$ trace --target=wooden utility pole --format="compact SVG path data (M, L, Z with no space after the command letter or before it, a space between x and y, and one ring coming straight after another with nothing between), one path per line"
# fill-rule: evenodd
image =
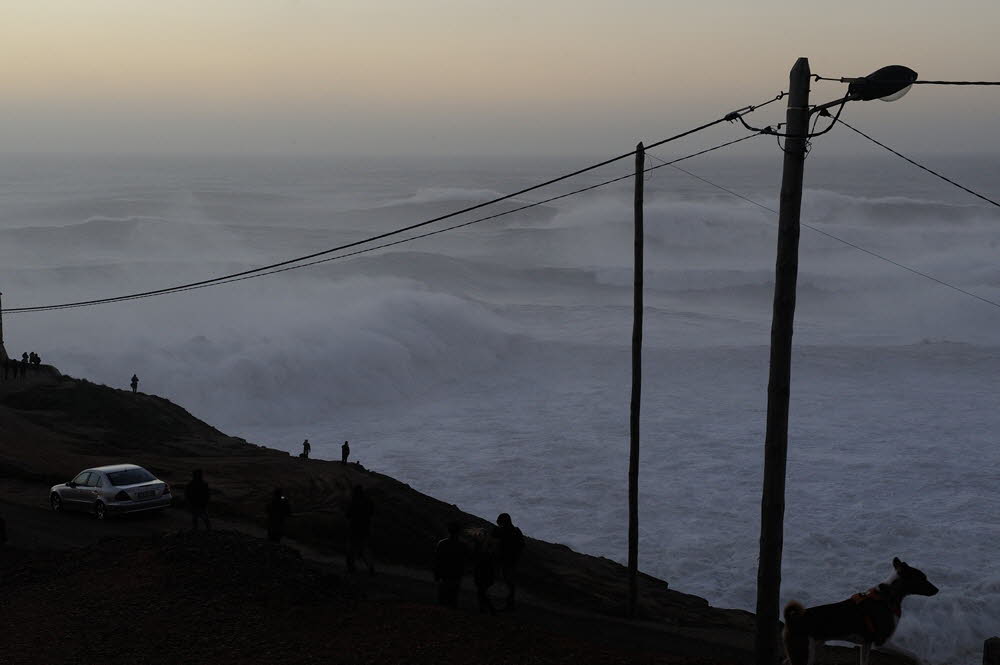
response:
M5 362L9 359L5 348L3 336L3 319L2 296L2 292L0 292L0 362Z
M777 665L780 656L778 631L788 426L791 354L798 262L798 252L803 174L808 131L810 67L807 58L799 58L791 70L786 118L786 134L780 202L775 285L773 306L761 512L761 525L757 588L755 651L756 665Z
M645 149L641 141L636 148L635 168L634 221L634 308L632 340L632 377L630 415L630 445L628 487L629 521L628 528L628 566L629 584L628 617L632 618L636 616L638 563L638 484L640 429L641 383L641 361L643 314L643 250L644 232L643 228L644 170Z

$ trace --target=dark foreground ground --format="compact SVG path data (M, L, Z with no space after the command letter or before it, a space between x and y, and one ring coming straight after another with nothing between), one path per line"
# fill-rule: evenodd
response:
M624 568L609 560L585 555L528 534L517 610L494 617L478 614L468 578L460 611L437 607L429 567L432 549L450 519L483 529L491 523L362 467L320 460L301 460L227 436L159 397L116 390L61 376L52 368L25 382L0 384L0 513L8 522L8 545L0 548L0 664L118 663L133 665L168 663L645 663L726 665L752 662L752 614L710 606L704 599L674 590L666 581L640 576L639 620L622 619L627 580ZM216 530L193 534L182 504L161 515L132 516L101 523L84 514L55 514L47 508L49 485L65 481L82 468L120 462L140 463L170 483L180 497L193 468L202 468L213 491L210 505ZM344 571L345 509L352 486L362 484L377 505L372 535L379 574L347 576ZM287 544L274 545L262 539L263 505L276 484L294 497ZM854 649L824 649L819 663L855 663ZM910 664L907 658L877 652L872 665Z
M81 549L61 552L8 551L5 555L0 621L5 628L4 663L461 663L734 663L714 657L686 657L665 651L666 644L631 643L620 627L610 624L605 631L592 619L575 623L534 606L493 617L473 612L474 598L463 597L465 610L454 611L429 604L430 585L391 573L347 578L325 565L305 559L294 549L232 531L180 532L143 538L111 538Z

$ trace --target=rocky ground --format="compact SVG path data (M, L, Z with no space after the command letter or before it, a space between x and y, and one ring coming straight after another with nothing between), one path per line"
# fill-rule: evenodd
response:
M48 367L23 381L0 383L0 514L8 519L9 543L0 553L0 625L5 626L2 663L311 663L750 663L753 619L748 612L713 608L703 599L673 590L666 582L644 575L640 581L640 620L624 621L625 570L615 562L574 552L567 547L531 537L522 563L523 599L516 611L492 617L475 613L475 598L468 594L458 612L436 606L428 567L433 547L450 519L485 528L488 522L359 466L319 460L303 460L224 435L165 399L117 390L62 376ZM191 533L181 505L162 517L138 516L101 524L84 515L56 515L46 509L48 485L65 481L82 468L126 461L141 464L172 484L180 496L193 468L201 468L212 489L211 508L217 529L211 533ZM380 572L374 577L345 575L342 562L347 498L354 484L363 484L377 506L372 537ZM274 486L284 487L294 503L287 547L262 541L263 506ZM852 662L852 650L828 649L822 655L828 663ZM877 654L875 665L910 662L897 656Z

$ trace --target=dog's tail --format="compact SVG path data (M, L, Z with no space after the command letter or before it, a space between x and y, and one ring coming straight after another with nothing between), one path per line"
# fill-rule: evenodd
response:
M791 601L786 606L784 610L785 627L783 633L783 639L787 660L790 665L808 665L810 653L810 640L802 621L805 616L805 608L798 601Z

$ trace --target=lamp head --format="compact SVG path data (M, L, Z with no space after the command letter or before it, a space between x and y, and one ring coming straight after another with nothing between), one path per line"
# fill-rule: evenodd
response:
M848 89L848 94L851 99L866 101L877 99L884 101L895 101L907 93L918 76L917 72L904 66L898 65L891 65L880 69L867 76L856 79L851 82Z

